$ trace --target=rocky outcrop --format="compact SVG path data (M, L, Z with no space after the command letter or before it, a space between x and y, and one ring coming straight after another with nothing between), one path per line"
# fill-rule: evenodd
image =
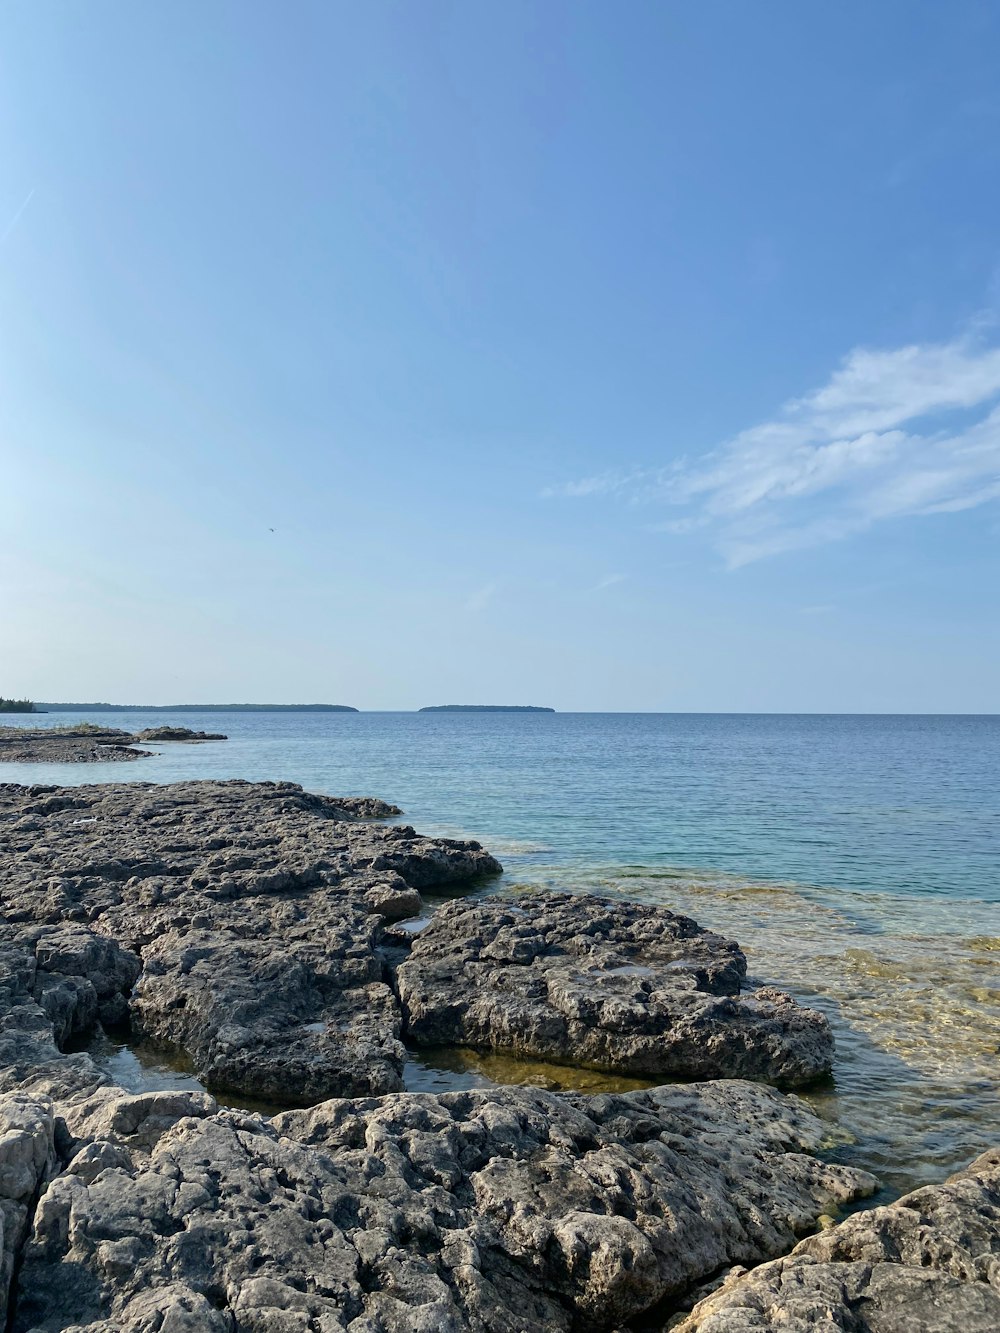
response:
M233 782L64 788L0 786L0 1293L12 1287L7 1333L439 1333L599 1333L674 1305L721 1270L782 1255L826 1213L875 1189L873 1177L817 1157L825 1128L801 1101L739 1079L588 1098L517 1088L439 1095L400 1092L404 1022L420 1040L467 1040L469 1032L539 1053L652 1072L658 1059L792 1081L823 1059L823 1021L773 993L739 996L746 965L738 946L666 911L547 894L450 906L419 937L394 977L387 958L406 946L393 921L419 911L421 888L466 882L501 868L477 843L423 838L407 827L369 822L399 812L376 799L332 799L290 785ZM72 1046L97 1024L127 1021L154 1041L187 1051L208 1086L289 1105L336 1097L270 1118L221 1109L207 1092L126 1093Z
M21 1269L14 1330L216 1330L220 1333L283 1333L287 1330L515 1333L610 1329L730 1262L752 1262L786 1248L821 1212L873 1188L869 1176L810 1157L822 1130L807 1108L768 1089L734 1082L585 1100L514 1088L445 1096L398 1094L378 1099L335 1101L268 1120L214 1109L210 1099L190 1094L120 1097L104 1089L77 1118L65 1167L41 1197Z
M193 730L189 728L165 725L156 727L148 728L136 733L132 739L136 742L167 741L177 742L198 743L208 741L219 741L229 739L224 734Z
M144 743L163 741L198 743L228 739L225 735L194 730L184 727L164 726L149 728L134 734L120 729L84 724L76 728L38 729L7 727L0 730L0 762L67 763L121 762L152 756L152 752L139 748Z
M690 1317L677 1326L677 1333L903 1333L993 1333L1000 1328L1000 1150L992 1150L941 1185L922 1188L888 1206L862 1212L798 1245L791 1255L730 1279L720 1290L695 1307Z
M668 1087L620 1096L564 1097L527 1089L339 1099L269 1119L219 1110L212 1096L197 1092L124 1093L83 1054L60 1054L56 1032L71 1031L135 975L136 958L87 926L24 926L14 941L0 941L0 1095L0 1200L5 1244L4 1281L13 1275L17 1298L7 1325L12 1333L286 1332L301 1331L505 1333L607 1329L700 1283L721 1267L755 1262L787 1250L822 1214L873 1189L872 1177L816 1158L825 1128L803 1103L756 1084L733 1082ZM63 981L79 1006L42 1006Z
M75 731L67 730L33 729L5 727L0 735L0 763L80 763L125 762L152 756L153 752L135 748L131 734L120 730L91 727Z
M368 823L400 812L377 799L313 796L293 784L205 783L166 786L0 787L0 911L7 935L21 942L43 950L46 994L36 998L57 1025L59 1043L101 1018L107 1024L129 1019L144 1036L187 1052L208 1086L290 1105L330 1096L385 1092L402 1086L401 1013L388 981L379 942L387 921L420 911L419 888L497 873L502 867L476 843L420 838L411 827ZM115 955L98 959L98 939Z
M830 1070L834 1041L826 1018L771 988L740 996L747 961L737 945L664 908L556 894L525 894L515 899L452 903L441 909L415 940L408 959L398 968L397 983L408 1037L419 1044L462 1044L483 1050L501 1050L648 1077L742 1077L800 1087Z

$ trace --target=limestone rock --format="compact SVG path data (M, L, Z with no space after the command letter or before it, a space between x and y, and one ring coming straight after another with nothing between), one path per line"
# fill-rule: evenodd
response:
M407 826L373 824L400 811L377 798L334 798L307 793L294 784L233 782L65 788L0 786L0 930L31 945L33 999L53 1025L57 1047L94 1026L128 1021L149 1040L185 1051L209 1086L290 1106L331 1096L381 1093L401 1087L400 1009L388 982L380 940L386 923L421 911L419 888L495 874L502 868L478 843L424 838Z
M826 1018L772 989L739 996L747 962L737 945L664 908L564 894L535 894L447 904L415 939L409 957L398 969L397 986L409 1039L421 1044L460 1044L484 1050L501 1050L648 1077L744 1077L793 1086L805 1085L831 1069L833 1037Z
M227 933L192 930L167 932L145 950L143 974L132 1000L134 1030L189 1053L206 1085L284 1104L309 1104L333 1095L379 1093L400 1089L405 1051L399 1039L400 1017L394 996L382 977L382 963L375 951L379 920L361 907L344 906L327 927L315 926L301 942L294 931L255 938L234 938Z
M231 1333L349 1330L353 1333L552 1333L613 1328L728 1262L752 1262L784 1249L826 1209L872 1189L871 1177L812 1158L822 1127L803 1104L756 1085L735 1082L586 1099L513 1088L442 1096L405 1094L356 1101L340 1100L266 1120L199 1106L143 1140L144 1108L122 1098L99 1138L78 1146L67 1171L52 1182L39 1204L23 1263L14 1332L215 1329Z
M47 1179L55 1167L54 1128L51 1104L16 1093L0 1096L0 1325L6 1326L11 1279L33 1217L36 1202Z
M921 1188L888 1206L858 1213L839 1225L801 1242L789 1256L740 1275L704 1301L677 1328L677 1333L916 1333L993 1333L1000 1328L1000 1148L985 1154L941 1185Z
M3 728L0 734L0 762L51 763L92 763L129 761L152 756L152 752L133 747L131 734L116 729L86 728L76 731L58 731L54 729L9 728Z

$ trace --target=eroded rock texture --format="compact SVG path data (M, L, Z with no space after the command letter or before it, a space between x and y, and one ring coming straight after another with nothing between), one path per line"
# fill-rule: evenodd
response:
M211 1099L194 1093L123 1097L106 1088L75 1108L66 1167L41 1196L20 1274L14 1331L206 1330L233 1333L350 1329L350 1333L437 1333L441 1330L517 1333L609 1329L730 1262L751 1263L787 1248L825 1209L872 1189L871 1177L808 1156L821 1127L802 1104L759 1086L736 1082L585 1099L517 1089L440 1096L403 1094L359 1101L339 1100L270 1120L214 1109Z
M0 1095L0 1192L5 1250L3 1282L15 1275L10 1333L289 1333L293 1331L526 1333L606 1329L734 1263L748 1264L784 1251L828 1209L874 1188L872 1178L815 1158L824 1128L802 1103L756 1084L723 1082L588 1099L514 1088L443 1096L405 1094L332 1101L270 1119L219 1110L212 1096L187 1091L127 1095L82 1054L61 1054L56 1039L134 974L138 958L82 926L30 927L18 941L0 944Z
M991 1150L942 1185L921 1188L889 1206L858 1213L836 1227L801 1242L791 1255L735 1278L701 1304L678 1328L678 1333L842 1333L995 1333L1000 1327L1000 1150Z
M739 997L747 961L737 945L664 908L556 894L524 894L511 901L457 902L442 908L415 941L408 960L398 969L397 985L410 1038L426 1044L462 1044L485 1050L506 1050L648 1077L747 1077L792 1087L805 1084L831 1069L834 1042L826 1017L801 1007L780 991L762 990Z
M410 828L364 822L400 813L373 797L333 800L284 783L198 782L166 786L0 787L0 939L24 942L46 978L36 1000L54 1021L59 1045L100 1018L107 1024L126 1019L149 1038L187 1051L209 1086L293 1105L335 1095L384 1092L401 1087L400 1013L377 945L385 922L420 910L419 888L499 872L500 865L476 843L422 838Z
M53 1140L53 1111L50 1103L40 1103L20 1094L0 1096L0 1324L6 1328L11 1285L32 1220L36 1203L55 1166L55 1152Z

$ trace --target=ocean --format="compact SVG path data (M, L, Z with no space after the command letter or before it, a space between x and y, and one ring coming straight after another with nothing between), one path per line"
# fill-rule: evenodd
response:
M506 874L484 893L531 885L662 903L741 941L754 979L779 985L832 1019L839 1051L832 1081L806 1094L828 1124L836 1155L874 1170L886 1184L886 1197L945 1176L1000 1139L1000 716L393 713L158 713L154 711L4 716L3 724L60 726L82 719L135 730L157 721L228 733L228 742L195 746L156 744L152 760L103 766L0 764L0 781L61 784L213 778L284 779L329 794L378 795L403 807L406 821L425 833L477 837L504 862ZM455 1058L414 1063L414 1086L464 1086L493 1077L574 1084L570 1073L509 1062Z

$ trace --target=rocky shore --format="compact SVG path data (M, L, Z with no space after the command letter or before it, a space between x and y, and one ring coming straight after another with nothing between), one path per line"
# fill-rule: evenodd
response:
M1000 1150L992 1150L941 1185L922 1188L888 1206L859 1213L837 1226L802 1241L788 1256L743 1274L734 1273L719 1291L696 1306L691 1316L676 1326L676 1333L813 1333L818 1329L865 1333L993 1333L1000 1328Z
M60 787L0 786L0 1316L10 1333L229 1333L610 1330L629 1324L655 1330L682 1316L697 1333L751 1329L897 1330L904 1324L851 1322L883 1268L919 1265L891 1250L901 1228L879 1208L792 1247L827 1215L875 1191L874 1177L823 1158L824 1126L799 1099L765 1085L799 1086L829 1070L834 1048L826 1020L773 989L745 992L746 960L738 945L664 909L542 893L451 902L416 936L399 924L422 912L421 890L471 887L502 868L477 842L424 838L405 825L378 823L401 812L374 798L332 799L285 783L204 782ZM403 1091L407 1044L463 1044L652 1077L711 1079L613 1095L559 1095L522 1087L424 1095ZM964 1285L969 1331L1000 1287L995 1163L977 1164L948 1215L980 1210L960 1237L938 1209L948 1280ZM185 1054L210 1092L126 1093L81 1049L100 1023ZM214 1093L290 1107L273 1117L220 1107ZM683 1305L729 1269L735 1276L686 1317ZM822 1323L833 1291L848 1313Z
M134 734L115 728L105 728L88 724L78 728L36 729L10 727L0 728L0 762L49 763L84 763L128 761L151 757L153 752L138 747L145 743L160 741L191 743L226 740L225 735L192 730L188 728L165 726L150 728Z

